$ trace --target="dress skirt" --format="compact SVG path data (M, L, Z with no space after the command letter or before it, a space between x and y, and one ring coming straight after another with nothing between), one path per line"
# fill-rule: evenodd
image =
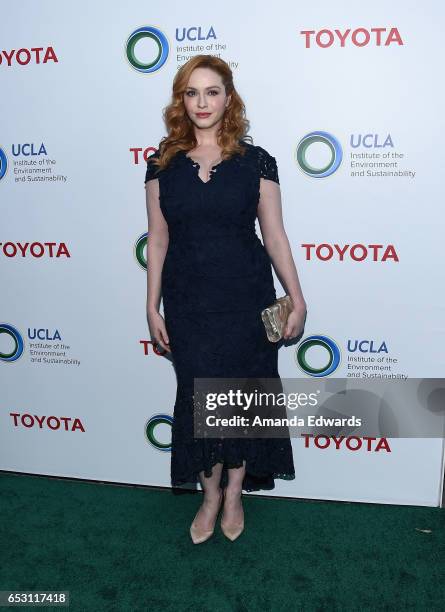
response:
M226 486L228 480L227 468L241 467L246 460L246 470L242 487L246 491L270 490L275 487L274 478L290 480L295 478L291 441L287 438L194 438L194 377L219 378L278 378L278 345L269 341L266 335L259 308L251 310L232 312L187 312L171 315L165 314L165 321L177 378L177 388L172 429L171 486L200 482L199 472L203 471L206 477L211 476L213 465L223 463L221 486Z

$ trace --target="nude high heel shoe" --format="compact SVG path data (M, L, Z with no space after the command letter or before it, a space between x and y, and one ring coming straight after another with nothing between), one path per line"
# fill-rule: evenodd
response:
M233 541L239 537L244 529L244 516L242 522L233 524L228 524L223 522L223 518L221 521L221 529L224 534L229 540ZM223 497L225 501L225 489Z
M193 521L190 527L190 532L191 538L194 544L198 544L203 542L207 540L211 537L214 532L214 529L219 512L221 507L221 503L223 498L223 493L220 489L220 498L219 503L218 510L216 514L214 523L213 524L213 528L210 530L205 530L201 529L196 526L195 521Z

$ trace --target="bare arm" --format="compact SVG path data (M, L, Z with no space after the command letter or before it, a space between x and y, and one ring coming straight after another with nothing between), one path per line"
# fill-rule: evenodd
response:
M169 242L168 226L160 208L159 201L159 179L153 179L145 182L146 196L146 203L148 223L147 258L147 312L158 312L160 303L161 293L161 274Z
M306 306L289 242L283 223L281 197L281 191L278 183L261 177L260 182L260 198L257 212L264 245L272 261L274 268L281 283L292 300L297 317L289 317L290 324L285 334L286 338L294 337L298 332L298 328L302 326L306 310Z

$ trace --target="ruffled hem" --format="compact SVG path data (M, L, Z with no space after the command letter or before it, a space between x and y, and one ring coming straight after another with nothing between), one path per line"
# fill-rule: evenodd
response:
M246 472L243 480L242 491L251 492L263 490L273 490L275 487L275 480L278 479L289 481L295 479L295 471L285 473L279 472L275 472L264 474L256 474L248 469L248 462L246 459ZM243 466L243 461L239 462L229 462L221 459L216 461L211 465L189 475L181 478L171 478L171 483L172 487L181 487L188 484L200 484L199 472L203 471L206 478L211 477L213 473L213 467L219 463L223 463L223 468L221 476L221 488L227 486L228 482L228 469L239 468Z

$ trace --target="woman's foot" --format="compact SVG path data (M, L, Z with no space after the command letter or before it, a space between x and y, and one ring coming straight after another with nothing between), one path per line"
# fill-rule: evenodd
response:
M222 490L220 489L215 492L205 492L203 501L194 519L190 528L191 537L194 543L201 543L208 539L213 533L218 513L221 505L222 497Z
M233 541L241 534L244 528L244 513L242 503L242 491L226 488L224 491L224 509L221 521L221 528L225 536Z

